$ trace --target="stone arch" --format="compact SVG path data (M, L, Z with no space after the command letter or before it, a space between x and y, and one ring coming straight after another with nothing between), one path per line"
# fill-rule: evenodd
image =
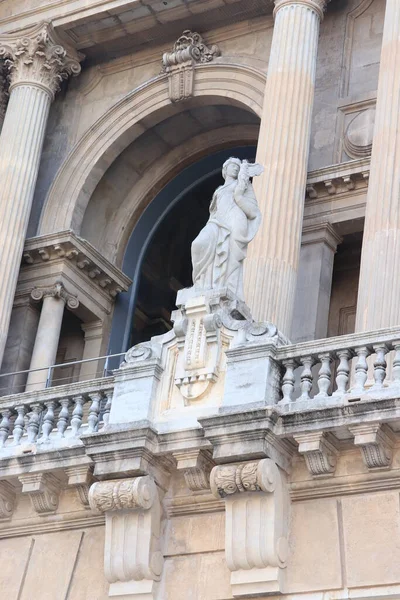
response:
M183 109L180 104L171 104L168 94L168 83L166 75L160 75L137 88L116 104L92 126L75 146L60 169L49 191L42 214L39 230L39 235L69 229L79 232L84 214L91 195L104 173L119 154L152 124L152 119L160 120ZM194 96L206 103L223 102L236 105L251 111L261 118L266 74L251 67L242 65L217 63L196 67L196 80Z

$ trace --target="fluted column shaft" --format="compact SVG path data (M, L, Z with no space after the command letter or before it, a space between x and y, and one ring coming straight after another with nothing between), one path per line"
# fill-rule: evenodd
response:
M246 299L256 319L272 321L285 334L289 334L292 320L301 238L314 91L319 28L325 5L323 0L307 1L275 0L275 21L256 160L265 167L264 173L254 184L263 219L260 231L250 246L245 266L245 279Z
M0 139L0 262L0 362L3 356L22 254L39 165L45 131L51 100L50 94L42 88L30 85L21 85L14 88L11 93Z
M43 23L30 28L21 33L0 35L0 58L6 59L2 63L2 73L5 66L10 83L10 97L0 137L0 246L0 364L4 352L21 259L39 167L41 154L51 101L59 87L60 81L71 74L76 74L80 72L79 57L73 49L60 44L58 37L49 23Z
M356 322L356 332L400 325L400 139L400 0L387 0L380 65L375 124L362 252Z

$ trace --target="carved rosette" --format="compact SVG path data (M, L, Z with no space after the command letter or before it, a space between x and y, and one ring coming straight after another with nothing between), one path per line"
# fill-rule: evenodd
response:
M53 97L58 90L62 81L72 75L78 75L81 70L80 62L83 57L58 37L52 26L49 22L45 22L17 34L4 34L0 36L0 58L5 59L5 64L9 74L10 84L10 89L21 84L33 84L43 87Z
M147 510L152 506L157 494L156 486L153 480L149 476L130 479L125 479L113 481L99 482L93 484L90 489L89 496L89 503L92 509L96 509L104 513L104 512L128 509L136 509L141 508Z
M65 303L69 309L73 310L79 308L79 302L77 297L67 292L65 288L62 283L58 282L54 286L48 287L34 288L31 292L31 298L35 301L40 301L47 297L52 297L62 299Z
M220 55L219 48L215 45L208 47L205 43L200 34L186 30L182 35L175 43L171 52L164 53L162 61L163 66L162 71L168 74L169 80L169 95L172 102L176 102L184 100L193 95L194 81L194 68L196 64L203 64L211 62L214 58Z

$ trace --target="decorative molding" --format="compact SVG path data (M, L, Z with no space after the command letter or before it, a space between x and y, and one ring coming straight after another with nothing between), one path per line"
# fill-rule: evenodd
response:
M29 494L30 499L33 507L39 516L46 516L55 513L58 507L60 491L61 491L61 483L55 476L50 473L27 473L17 477L22 484L22 494Z
M154 599L156 591L155 582L160 581L164 560L161 551L161 506L156 484L150 475L136 478L102 482L98 482L92 485L89 492L90 508L106 513L105 559L104 557L105 576L110 583L109 595L127 595L123 597ZM125 534L129 530L129 537Z
M334 227L330 223L326 222L325 223L317 224L304 225L302 231L302 239L301 243L302 247L308 245L318 243L324 243L335 253L338 245L342 242L342 238L336 231Z
M8 526L5 526L0 523L0 540L10 538L30 536L63 531L78 530L84 528L104 526L105 522L105 518L103 514L92 515L86 512L82 517L83 511L76 513L71 513L73 518L66 519L66 514L57 514L53 515L52 520L47 520L37 523L37 518L35 515L33 522L28 521L18 525L15 522Z
M363 460L368 470L375 471L373 470L389 469L391 465L393 456L393 446L394 442L389 432L382 428L382 425L377 423L366 423L347 427L352 435L354 435L354 444L360 447Z
M211 452L197 449L188 451L174 452L173 455L177 463L177 470L183 472L187 487L194 492L210 489L210 473L215 464L211 457Z
M178 102L187 99L193 95L195 71L194 66L198 64L210 63L216 57L220 55L219 47L215 45L208 47L200 34L189 30L185 30L175 43L171 52L164 53L162 60L163 67L162 71L168 75L169 87L169 95L171 102Z
M79 306L79 302L76 296L69 293L67 291L61 282L56 282L53 286L40 288L39 287L35 288L31 291L31 297L33 300L38 302L42 300L46 297L51 297L58 298L64 301L68 308L71 310L77 309Z
M310 172L308 174L306 189L306 199L307 203L320 201L333 196L337 196L345 194L354 193L367 190L368 186L370 165L370 157L360 159L337 164Z
M83 466L74 466L65 468L65 472L68 478L67 487L75 488L80 501L85 509L90 509L89 500L89 488L93 481L93 466Z
M14 487L8 482L3 480L4 481L0 481L0 522L9 521L12 517L15 507L16 495Z
M344 150L348 156L354 159L371 156L372 149L374 126L376 107L371 107L363 110L355 115L348 124L345 131L343 139L343 146Z
M324 432L320 431L294 435L294 438L299 445L298 452L304 456L307 467L312 477L317 478L332 476L336 468L338 451L332 443L328 441Z
M226 518L225 556L227 565L231 572L232 593L234 597L262 596L281 593L288 552L287 534L288 528L288 500L286 484L282 473L274 462L268 458L259 461L214 467L211 473L211 489L216 498L225 498Z
M225 505L223 499L216 499L212 493L207 493L205 490L200 493L193 494L186 496L176 496L170 499L164 499L164 504L166 512L168 518L179 516L189 516L225 511Z
M292 7L295 5L303 5L310 10L314 10L322 21L329 0L275 0L275 7L273 12L275 19L278 11L285 7Z
M23 256L23 268L29 270L43 266L44 262L54 269L56 263L65 262L76 268L77 272L82 274L86 278L86 283L93 282L113 300L121 291L127 291L132 282L123 272L108 261L87 241L78 237L73 231L64 231L27 239L25 244Z
M0 35L0 58L6 59L5 64L9 71L10 89L20 84L33 84L41 87L53 97L58 90L62 81L72 75L77 76L81 70L80 62L83 58L82 54L77 53L74 48L61 39L49 22L43 22L21 32L4 34Z

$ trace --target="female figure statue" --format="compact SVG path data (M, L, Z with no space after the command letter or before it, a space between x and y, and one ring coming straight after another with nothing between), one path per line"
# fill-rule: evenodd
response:
M198 290L219 289L227 287L240 299L244 301L243 282L243 261L246 256L248 243L254 238L261 221L261 215L250 178L262 174L263 168L260 164L250 164L246 161L235 158L230 158L223 164L222 173L225 183L214 192L210 207L210 216L207 223L192 244L193 283Z

